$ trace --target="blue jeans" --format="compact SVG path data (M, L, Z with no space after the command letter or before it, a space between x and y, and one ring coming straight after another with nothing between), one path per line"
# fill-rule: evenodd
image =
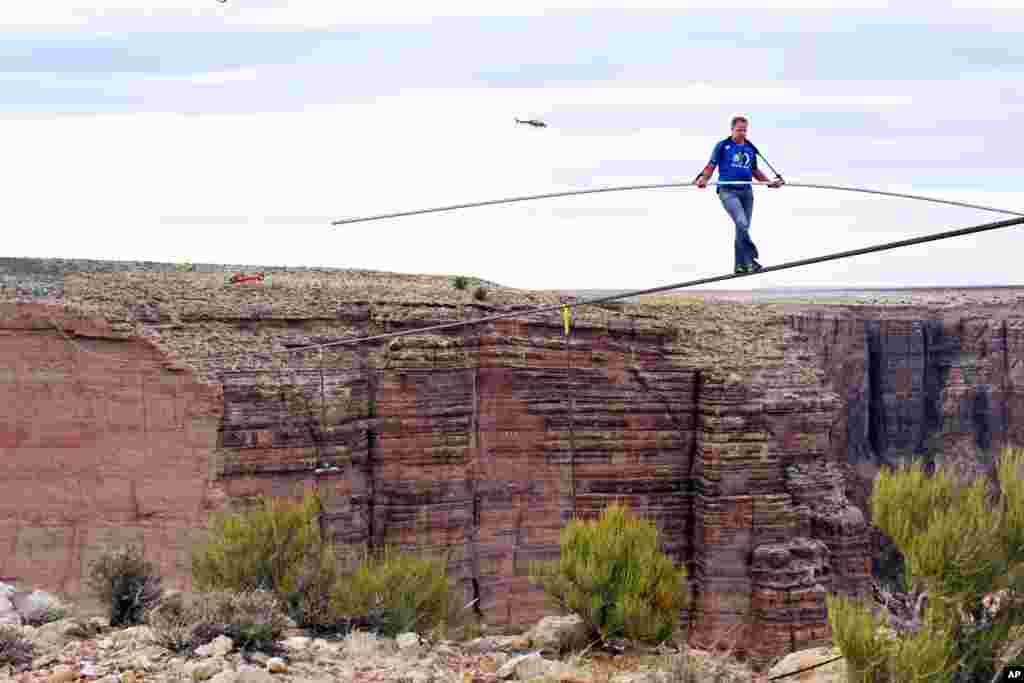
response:
M719 199L735 225L735 239L734 243L735 267L750 266L758 256L758 251L756 246L750 238L750 227L753 205L753 189L735 190L730 188L719 191Z

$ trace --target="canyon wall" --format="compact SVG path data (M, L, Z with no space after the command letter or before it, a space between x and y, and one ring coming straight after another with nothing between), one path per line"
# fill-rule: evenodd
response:
M786 315L786 323L811 347L825 370L828 387L837 390L845 401L844 426L833 438L830 458L837 462L847 461L869 477L879 465L894 466L920 458L930 463L952 459L985 467L1003 447L1024 444L1024 306L977 307L970 310L917 307L823 307Z
M292 498L314 489L323 497L333 537L355 557L366 547L393 544L446 557L453 579L492 624L514 627L532 622L548 609L528 578L530 562L557 557L559 529L573 516L592 517L616 499L657 521L667 551L687 566L690 598L683 616L695 647L738 642L738 651L760 661L828 640L825 593L863 594L885 542L865 521L871 482L879 467L919 459L985 470L998 450L1024 438L1024 316L1018 306L972 313L924 307L806 307L780 312L766 327L777 350L729 366L694 361L692 336L655 316L621 312L601 322L578 320L567 338L558 319L503 321L446 336L419 335L393 340L385 347L284 353L276 365L222 363L208 374L197 373L164 347L161 315L139 308L128 318L145 318L146 327L69 314L57 303L4 303L0 320L0 400L6 408L0 426L0 544L0 576L78 596L90 562L106 549L140 543L174 586L188 588L189 555L211 513L262 494ZM219 321L217 330L178 320L171 327L204 338L230 327L273 338L279 350L378 330L367 304L340 306L333 320L238 318ZM436 311L404 324L417 327L439 320Z
M198 382L188 373L173 369L151 343L114 329L104 322L66 319L59 307L40 304L1 304L0 315L0 465L0 576L68 594L79 594L89 566L102 552L128 544L142 545L167 574L170 584L186 587L189 573L189 551L215 502L210 499L212 477L209 455L216 449L222 404L219 388ZM63 339L64 334L76 337L78 350Z
M869 579L868 531L862 513L846 499L842 460L836 457L837 426L847 420L843 397L820 386L812 336L775 324L782 351L742 373L695 365L681 353L677 330L651 316L615 315L603 324L578 321L567 338L559 320L503 321L446 337L422 335L390 341L385 360L365 348L288 354L279 368L220 368L214 382L201 382L147 338L98 320L62 319L57 306L15 303L4 310L2 401L19 409L5 416L3 429L2 534L10 549L0 572L75 595L90 561L106 548L138 542L176 585L188 586L188 552L211 512L260 494L293 498L316 489L324 500L330 528L339 544L353 551L389 543L443 556L467 599L477 598L489 624L523 626L547 612L543 596L527 579L531 561L557 557L559 529L574 516L594 516L612 500L622 500L659 523L667 551L688 567L690 598L684 617L696 646L736 643L737 651L758 660L826 642L825 592L862 593ZM237 320L232 324L263 329L287 346L333 339L304 332L310 321ZM331 324L347 330L367 325L367 308L351 305Z
M926 467L947 463L967 477L992 473L994 459L1003 448L1024 446L1024 306L1018 305L975 306L960 308L911 306L905 307L819 307L788 314L785 321L814 352L825 372L825 386L837 390L845 404L835 425L827 459L844 467L846 495L868 516L871 485L880 467L922 462ZM873 529L871 545L874 573L885 580L897 580L902 571L901 561L886 537Z

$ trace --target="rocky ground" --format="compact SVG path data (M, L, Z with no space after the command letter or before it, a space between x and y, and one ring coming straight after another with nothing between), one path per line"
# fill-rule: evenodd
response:
M766 673L756 674L740 664L700 651L683 651L671 646L616 655L604 653L580 653L558 656L559 645L576 623L572 618L547 618L523 636L491 636L465 642L429 641L412 632L391 639L357 631L342 639L311 638L296 631L283 640L279 653L238 652L230 639L222 636L188 656L176 654L154 643L152 631L147 625L111 630L103 619L63 619L39 627L21 626L24 636L35 645L36 653L30 672L0 671L4 681L61 683L87 680L108 683L131 683L167 681L208 681L212 683L285 683L402 681L409 683L486 683L504 681L562 681L568 683L686 683L690 681L762 681L836 656L828 648L794 654ZM841 680L841 662L791 680L828 682Z
M579 683L616 683L765 682L780 674L797 673L793 680L838 683L843 673L841 661L802 674L797 671L837 656L832 648L819 648L790 655L767 672L757 673L726 656L668 644L644 648L624 648L615 653L586 646L587 637L580 618L573 616L547 617L521 635L486 635L459 642L406 633L391 639L356 630L344 637L315 637L296 628L286 632L276 652L241 652L230 638L221 636L190 653L174 652L160 645L157 631L146 625L112 629L107 618L72 615L76 609L41 591L15 591L12 586L0 583L0 640L15 634L33 645L31 667L16 667L3 661L5 643L0 641L0 679L24 683L68 683L79 681L118 683L205 681L212 683L317 683L331 681L366 683L397 681L405 683L493 683L521 681ZM39 623L45 613L55 620L33 626L28 622Z

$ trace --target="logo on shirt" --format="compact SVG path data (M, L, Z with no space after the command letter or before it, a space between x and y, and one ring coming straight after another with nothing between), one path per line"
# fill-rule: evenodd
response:
M751 164L751 156L745 152L735 152L732 158L733 166L736 167L749 168Z

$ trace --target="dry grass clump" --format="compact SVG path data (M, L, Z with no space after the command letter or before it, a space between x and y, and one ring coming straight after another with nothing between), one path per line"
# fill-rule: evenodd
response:
M217 591L186 596L176 596L162 602L148 614L147 622L152 629L157 643L174 652L189 653L221 636L229 637L241 650L274 651L289 624L288 619L280 603L271 592L259 590L248 590L240 592Z

